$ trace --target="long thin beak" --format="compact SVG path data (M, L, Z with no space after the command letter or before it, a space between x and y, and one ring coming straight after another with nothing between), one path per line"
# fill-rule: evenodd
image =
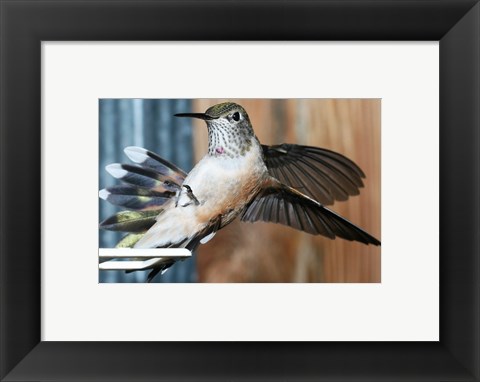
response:
M216 119L204 113L179 113L174 115L174 116L179 117L187 117L196 118L204 120L211 120Z

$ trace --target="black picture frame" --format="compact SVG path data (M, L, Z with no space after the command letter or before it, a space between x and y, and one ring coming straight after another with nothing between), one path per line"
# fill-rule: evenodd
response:
M194 380L286 380L480 380L479 353L479 212L480 8L479 1L442 0L438 1L367 1L363 0L315 1L136 1L132 0L116 1L15 1L1 0L1 78L0 95L1 137L0 251L1 255L0 374L2 381L19 381ZM41 40L83 41L104 40L140 41L151 40L426 40L440 41L440 342L324 342L265 342L261 343L243 342L41 342L41 170ZM402 179L400 187L409 187L408 179Z

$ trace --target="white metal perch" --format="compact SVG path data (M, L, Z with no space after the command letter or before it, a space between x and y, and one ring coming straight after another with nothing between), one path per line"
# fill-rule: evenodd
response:
M118 248L99 248L99 259L101 260L110 259L99 264L99 270L141 270L149 268L156 264L174 259L178 259L190 257L192 255L189 250L182 248L166 248L144 249ZM120 259L126 259L122 261L117 261Z

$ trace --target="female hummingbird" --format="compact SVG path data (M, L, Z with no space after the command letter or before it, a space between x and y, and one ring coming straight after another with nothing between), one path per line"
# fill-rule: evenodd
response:
M182 113L175 116L198 118L205 121L208 129L208 152L195 166L188 175L174 165L147 150L136 147L127 147L124 152L136 165L115 164L107 166L108 172L128 185L111 187L100 191L100 197L114 204L129 208L101 222L100 227L105 229L130 232L117 246L123 247L150 248L182 247L193 251L199 244L208 242L222 228L239 216L242 221L250 222L261 221L280 223L311 234L357 241L367 244L380 245L380 241L325 206L336 200L345 200L351 195L357 195L363 184L364 173L356 164L341 154L320 148L290 144L271 146L262 145L256 137L247 113L241 105L228 102L212 106L203 113ZM153 269L148 278L148 282L160 271L164 271L173 264L174 260Z

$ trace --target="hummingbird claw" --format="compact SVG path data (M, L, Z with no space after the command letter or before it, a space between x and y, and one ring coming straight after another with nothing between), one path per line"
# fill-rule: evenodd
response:
M193 193L193 192L190 186L186 185L182 185L187 189L187 193L190 198L194 201L195 205L197 205L197 207L200 203Z
M200 203L193 193L193 192L190 186L186 185L184 185L182 186L186 189L188 197L192 200L196 206L200 205ZM184 207L185 207L191 204L191 201L190 203L186 203L181 206ZM178 199L180 198L180 194L178 198L177 197L176 208L178 205Z

